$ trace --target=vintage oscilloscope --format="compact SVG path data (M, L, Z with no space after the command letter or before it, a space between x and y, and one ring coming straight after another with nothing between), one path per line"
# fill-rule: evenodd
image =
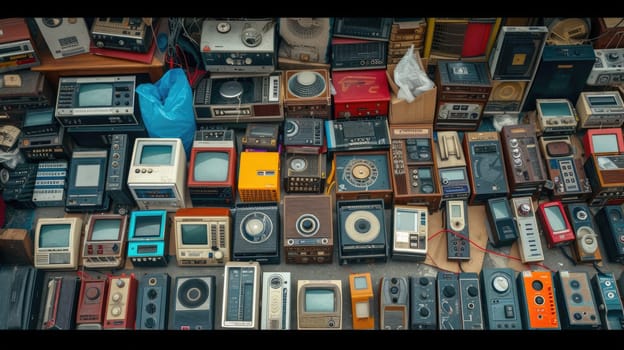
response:
M387 116L379 116L375 117L347 118L324 121L328 152L380 149L388 149L390 146L390 139L388 121Z
M437 130L461 130L476 131L481 122L484 107L488 100L492 89L492 85L485 62L474 62L443 60L439 60L435 74L435 82L438 87L437 104L437 112L433 127Z
M290 323L291 307L291 284L291 272L262 272L262 295L261 314L260 329L265 330L287 330L291 329Z
M284 118L284 110L283 106L284 96L283 88L281 84L281 76L278 72L270 75L258 76L211 77L200 80L194 92L193 106L197 123L231 123L236 124L250 122L281 122Z
M314 69L310 70L288 70L283 73L282 78L282 86L284 86L284 111L285 117L293 118L300 117L312 117L324 119L330 119L332 116L332 98L330 86L330 75L328 69Z
M541 131L543 135L560 134L572 134L576 132L577 124L577 119L575 110L569 100L565 99L536 99L536 112L538 127Z
M183 208L176 211L173 222L175 231L176 253L176 261L179 266L223 266L230 258L231 220L229 208L201 208Z
M288 193L321 193L324 191L327 174L327 157L326 153L313 154L293 153L285 153L284 158L284 163L285 171L282 172L283 176L283 188Z
M540 271L524 270L518 274L517 278L520 309L522 313L523 324L524 330L560 330L561 326L557 304L557 290L555 286L552 272L548 271Z
M437 134L436 150L435 155L441 187L442 201L449 199L464 199L468 200L470 196L470 186L468 176L466 161L457 131L438 131Z
M532 124L521 124L523 125L503 126L501 132L501 139L505 162L505 167L509 184L511 196L530 196L537 197L541 191L547 179L548 174L545 169L538 143L535 128Z
M195 137L191 150L189 163L187 184L191 202L195 206L206 206L233 205L236 194L236 180L237 152L235 144L236 139L232 129L217 130L196 130Z
M210 72L225 73L270 73L274 71L277 60L277 37L275 20L221 20L207 19L202 22L200 44L200 51L205 69Z
M550 198L554 200L560 200L566 202L577 200L585 200L592 196L592 189L589 178L586 175L581 154L579 142L572 142L579 139L573 139L575 135L562 135L560 136L543 136L539 138L541 153L545 161L545 166L548 172L549 178L552 185L552 189L549 193Z
M256 261L263 264L280 264L281 242L281 224L279 214L279 208L277 203L269 202L257 202L255 203L238 203L234 210L234 222L232 232L231 259L235 261Z
M105 310L108 291L108 278L92 278L88 277L82 280L80 287L78 304L76 312L76 329L94 330L101 329L104 321Z
M349 152L334 152L334 158L336 169L336 200L343 200L370 199L383 199L386 206L392 203L393 191L390 173L392 166L388 151L351 151Z
M29 28L26 19L22 18L3 18L0 22L0 31L2 34L0 37L0 68L0 72L14 71L32 67L40 64L39 56L36 50L36 45L31 36Z
M509 191L507 183L505 167L499 133L494 132L468 132L464 133L463 144L463 148L466 159L468 173L470 185L470 196L469 200L470 204L475 204L484 203L490 198L495 197L506 196Z
M332 72L340 71L385 69L387 65L388 41L383 41L353 38L336 37L332 37L331 42L332 51L331 68Z
M302 330L338 330L342 329L342 310L343 306L342 285L342 280L300 280L297 281L297 329Z
M76 310L81 281L78 277L72 276L52 276L48 278L47 291L43 313L43 320L41 329L46 330L72 330L75 326L75 312Z
M609 261L615 262L624 263L624 212L622 209L621 205L605 205L596 214L594 218L599 229Z
M281 146L280 139L280 131L281 123L253 123L246 123L245 132L240 141L244 150L259 151L270 151L274 152L279 151Z
M392 259L400 259L416 261L425 261L428 251L428 231L429 217L427 208L422 206L402 205L395 204L393 211L393 231L392 240L393 240L391 252Z
M81 218L76 217L66 218L39 218L36 223L35 229L34 266L40 269L71 269L76 270L78 267L78 260L80 252L80 244L83 222Z
M80 17L59 18L57 17L35 17L34 20L40 34L45 41L48 48L54 59L59 59L71 56L88 53L90 48L91 40L90 34L85 19Z
M590 181L593 195L589 201L590 206L598 206L620 204L624 202L624 153L594 153L589 157L584 166L586 174Z
M389 129L391 142L390 152L392 160L394 203L406 205L426 205L431 213L440 207L441 196L438 178L438 171L434 155L433 128L429 125L405 125L391 125Z
M239 154L238 186L237 184L239 197L241 202L279 202L281 189L280 164L280 153L267 151L265 152L256 152L244 151Z
M591 284L598 304L601 321L602 324L601 329L612 330L623 330L622 320L624 317L624 308L620 292L618 288L614 274L611 272L605 272L603 273L596 273L591 279Z
M96 17L90 29L90 34L95 46L99 48L106 48L144 53L150 49L154 38L154 28L141 17ZM152 22L156 24L160 22L156 21Z
M437 329L437 305L436 282L436 276L409 276L410 290L410 308L410 324L409 328L413 330L433 330Z
M131 330L135 329L136 311L136 296L138 288L138 281L133 274L109 275L108 277L109 285L103 329L122 329Z
M374 295L372 281L370 272L365 272L363 273L351 273L349 276L349 281L351 301L352 319L352 325L353 329L375 329L374 305Z
M619 92L615 90L611 91L584 91L579 94L576 104L576 107L580 122L579 128L606 128L621 127L624 123L624 102Z
M506 197L495 197L489 199L485 205L486 213L488 216L491 234L489 238L491 243L494 247L511 246L518 238L518 228L514 219L511 207L509 201Z
M385 210L384 202L380 199L361 199L352 201L344 200L336 201L337 223L339 226L338 230L339 252L339 264L360 263L386 262L389 254L390 247L387 234L384 214Z
M624 142L623 133L621 128L601 128L599 129L587 129L582 139L584 154L584 161L588 160L593 153L624 153Z
M588 273L584 272L572 272L564 270L559 270L554 275L557 293L556 297L559 304L560 316L563 329L598 329L601 325L601 321L598 309L593 293Z
M542 202L538 207L538 215L541 225L540 225L543 236L546 238L548 247L551 248L558 246L567 245L575 240L575 233L568 219L561 201L552 201L548 202Z
M390 92L385 69L377 69L373 70L343 71L332 71L332 82L335 86L336 92L333 96L334 118L364 117L373 116L388 116L390 100Z
M488 58L490 74L493 80L511 81L516 80L532 80L539 62L548 32L547 26L502 26L496 38L496 42Z
M409 303L410 297L409 293L410 289L409 283L407 277L381 277L379 284L379 329L384 330L409 330L410 307Z
M169 291L171 282L171 277L165 272L161 273L144 273L141 277L138 287L136 306L137 304L136 325L135 329L144 330L164 330L168 328Z
M171 211L186 207L186 154L180 138L137 138L135 140L128 177L128 186L140 210L163 209Z
M578 203L570 203L566 205L566 211L575 235L576 237L576 242L573 246L572 252L575 259L578 263L600 261L602 260L602 258L598 242L598 235L592 220L592 213L588 205L582 201Z
M624 56L624 49L620 48L610 49L599 49L595 48L594 51L596 57L596 61L587 80L587 85L602 86L615 85L624 80L624 69L622 64Z
M127 186L127 181L130 164L131 156L130 152L133 146L134 139L128 134L111 134L111 143L109 152L105 190L112 202L112 206L116 212L123 214L127 213L131 207L135 207L135 202L130 191Z
M85 226L85 235L82 252L82 265L88 268L121 268L124 264L127 251L127 237L128 219L127 215L111 214L91 214Z
M110 204L110 199L105 191L106 175L108 160L108 150L100 149L81 149L73 152L70 164L69 183L65 208L66 212L108 211Z
M262 273L260 263L253 261L244 262L230 261L225 264L224 270L223 297L222 316L221 325L223 328L246 329L259 329L260 325L260 300L262 291L260 286Z
M485 268L481 271L480 278L480 284L483 297L483 310L486 329L491 330L522 330L522 321L519 303L519 296L516 281L515 271L510 268Z
M212 275L198 275L194 276L179 276L175 278L174 297L175 299L173 313L173 329L178 330L210 330L214 329L215 322L216 296L216 276Z
M3 282L0 286L0 293L3 297L0 300L0 329L5 330L36 330L39 320L42 295L45 287L44 275L44 271L28 265L3 265L0 269L0 278Z
M285 259L286 263L329 263L333 262L334 246L334 228L333 219L334 207L332 198L329 194L305 195L290 194L283 197L283 239Z
M518 232L518 246L521 260L523 263L534 262L539 262L544 260L544 255L537 221L535 215L535 211L531 197L511 197L511 205Z
M169 222L166 210L136 210L131 212L128 234L128 249L127 256L135 266L167 266L168 262Z

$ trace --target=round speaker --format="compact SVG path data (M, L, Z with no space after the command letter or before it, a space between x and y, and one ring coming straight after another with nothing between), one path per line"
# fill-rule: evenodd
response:
M493 83L489 101L520 101L522 98L524 89L526 82L506 81L498 82L494 81Z
M358 243L367 243L372 241L379 236L381 229L381 225L379 220L371 211L359 210L349 214L346 219L344 225L347 236Z
M326 83L324 77L317 72L311 71L301 71L292 75L288 80L288 89L291 94L301 98L309 98L318 96L324 92L326 87Z
M181 304L188 308L194 308L198 307L204 303L207 299L209 295L209 291L208 287L204 281L200 279L195 278L191 278L183 282L178 289L178 294L177 296Z

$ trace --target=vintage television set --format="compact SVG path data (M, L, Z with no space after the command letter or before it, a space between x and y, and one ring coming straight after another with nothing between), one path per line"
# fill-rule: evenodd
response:
M66 217L62 218L38 218L35 228L34 267L41 269L71 269L76 270L78 267L78 259L80 252L80 244L83 222L81 218L77 217Z
M229 208L181 208L176 213L174 219L176 250L176 258L178 266L223 266L230 258L231 217Z
M91 214L85 227L85 235L82 253L82 264L87 268L119 268L123 266L125 262L127 237L127 233L128 219L127 215L111 214Z
M143 210L163 209L169 211L175 211L180 208L186 208L186 172L187 168L186 154L180 138L137 138L135 140L127 183L130 190L139 208Z
M136 210L131 213L128 234L128 249L127 256L135 266L167 266L168 263L169 223L166 210Z
M338 330L342 329L342 280L298 280L297 289L297 328L301 330L328 330L333 329Z
M235 140L231 140L222 144L214 142L199 144L195 141L191 150L189 163L187 184L191 201L194 206L206 206L233 205L235 200L236 192L236 180L237 152L234 144Z
M624 142L623 133L621 128L603 128L599 129L587 129L587 130L582 139L584 152L584 158L585 162L593 153L624 153Z

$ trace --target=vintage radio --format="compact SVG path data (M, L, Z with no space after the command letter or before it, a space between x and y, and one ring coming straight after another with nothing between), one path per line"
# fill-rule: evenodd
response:
M155 28L140 17L95 17L90 29L90 35L96 47L101 48L106 48L145 53L149 50L155 37L154 33L159 29ZM151 21L157 25L160 21Z
M67 217L65 218L39 218L36 223L35 228L34 266L39 269L78 270L78 259L80 252L81 235L83 227L83 222L81 218L77 217Z
M265 20L261 19L249 20L225 20L205 19L202 24L200 43L200 50L205 69L210 72L227 73L270 73L274 71L277 62L277 42L276 23L274 19Z
M437 307L436 276L427 276L422 275L418 276L409 276L410 290L410 324L409 328L413 330L437 330Z
M492 89L487 102L484 108L484 113L516 112L520 112L522 103L528 83L528 81L516 81L496 80L492 80Z
M17 209L35 208L36 204L33 200L33 192L36 181L37 165L36 163L23 163L17 165L14 169L4 173L4 188L2 192L2 196L5 203ZM8 173L8 180L6 180L7 175Z
M519 301L523 322L523 326L525 330L559 330L561 327L557 305L557 289L554 284L552 272L548 271L540 271L524 270L518 274L517 279L519 295Z
M280 168L280 156L279 152L253 152L245 151L240 153L238 177L238 191L240 202L280 202L281 183Z
M624 26L623 18L619 17L594 17L591 22L591 37L596 39L593 44L596 49L602 49L619 48L624 47Z
M566 202L577 200L585 200L592 196L592 187L584 169L580 151L577 145L573 145L572 140L574 136L564 135L562 136L542 136L539 140L542 155L545 161L545 165L552 183L552 190L550 193L550 199Z
M459 284L458 275L450 272L438 271L436 278L437 304L438 330L458 330L462 329L461 310L459 291Z
M34 330L38 329L38 325L41 305L42 293L45 287L44 275L44 271L27 265L3 265L0 269L0 278L3 282L0 286L0 293L3 297L0 300L0 329L16 331L25 330Z
M393 210L393 231L392 240L393 240L391 253L392 259L418 261L425 261L428 251L428 228L429 221L427 208L422 206L406 205L399 205L395 204Z
M329 62L331 31L334 19L330 17L279 17L278 31L281 38L278 51L280 69L282 66L282 59L287 58L303 64L311 64L315 63L326 64Z
M74 146L74 143L64 127L62 127L57 130L48 134L41 134L29 136L22 133L19 139L18 147L29 161L37 162L71 158Z
M488 218L488 222L490 227L489 234L489 240L493 247L511 246L518 238L518 228L514 219L511 207L509 201L506 197L495 197L487 200L485 207Z
M476 130L480 125L483 109L490 96L492 85L485 62L474 62L443 60L439 60L435 74L435 83L438 88L437 99L437 112L433 127L437 130Z
M134 266L145 266L149 267L156 266L167 266L168 262L169 230L169 222L166 210L136 210L131 213L128 231L128 249L127 256L131 261Z
M385 41L389 41L390 32L393 19L385 17L339 17L334 20L332 35L338 37L345 37Z
M444 18L429 17L427 20L427 31L423 57L431 61L439 59L467 59L471 58L476 59L487 58L492 48L501 23L501 18L454 18L450 17Z
M490 74L493 80L532 80L539 62L548 32L547 26L505 26L501 27L500 31L496 37L496 42L493 47L488 59Z
M243 147L243 150L260 151L278 151L281 146L280 139L280 130L281 124L273 123L247 123L244 134L241 138L241 143Z
M101 329L104 321L105 313L106 301L108 297L108 278L92 278L88 276L81 281L78 303L76 313L76 328L79 330L96 330Z
M624 154L620 153L604 153L600 154L594 153L585 163L584 167L592 189L592 196L588 202L590 206L599 206L619 204L624 203Z
M169 293L171 281L170 275L165 272L160 273L144 273L139 282L136 301L137 307L136 324L135 328L139 330L166 330L168 326Z
M341 71L332 71L332 84L334 85L336 92L333 97L334 118L343 118L369 116L387 116L389 112L390 92L385 69L373 69L375 70Z
M70 127L119 126L134 126L142 124L138 99L135 99L136 93L136 76L122 76L63 77L59 78L55 115L60 124L66 127Z
M67 179L69 170L68 162L63 159L58 161L43 161L38 163L36 173L34 188L32 194L32 200L37 207L43 207L58 206L62 207L66 205L66 199L68 188L68 183Z
M332 72L340 71L385 69L387 65L387 60L388 42L375 40L337 37L332 37L331 44L332 49L331 58L331 68Z
M538 124L537 129L541 130L543 135L560 134L573 134L576 132L577 124L577 119L575 110L569 100L565 99L536 99L536 120Z
M440 207L441 194L438 184L438 170L434 159L433 130L430 125L415 125L407 124L399 125L390 125L391 151L393 178L394 203L408 205L426 205L431 213Z
M16 119L14 123L16 126L23 127L22 120L27 111L34 109L50 108L55 106L56 97L56 93L53 89L43 73L27 70L21 70L15 72L0 74L0 80L3 84L0 87L0 114L7 114L12 119ZM36 118L32 122L44 122L43 120ZM14 82L14 84L6 84L5 81L10 82ZM29 131L29 125L25 130ZM3 44L0 44L1 49Z
M522 330L522 321L519 303L519 296L516 281L515 271L510 268L489 268L485 267L480 274L480 285L483 296L483 314L485 322L485 326L487 330Z
M470 188L466 163L465 159L457 131L438 131L437 134L436 150L435 154L442 195L442 201L449 199L468 199L470 196Z
M161 209L172 211L186 207L187 190L185 185L187 168L186 163L186 153L180 138L137 138L134 143L127 184L137 204L138 208L142 210Z
M293 118L302 117L312 117L324 119L330 119L332 115L331 110L332 105L329 70L324 69L315 69L311 70L288 70L282 73L282 86L284 86L284 113L285 117Z
M342 280L307 280L299 279L297 282L297 291L296 298L297 330L341 330L343 326L343 305Z
M509 189L507 183L505 167L499 133L492 130L492 132L465 132L462 145L466 160L468 173L470 185L470 196L469 200L470 204L481 204L486 202L490 198L503 196L507 196Z
M405 330L409 329L410 308L410 288L408 278L404 277L381 277L379 284L379 329L384 330Z
M0 72L4 72L20 70L40 65L40 61L39 56L36 50L36 45L32 38L26 19L22 18L3 18L0 22L0 52Z
M386 205L390 205L392 201L393 190L390 175L391 163L388 151L351 151L349 152L334 152L334 156L336 180L336 200L343 200L368 199L383 199Z
M269 202L258 202L256 203L238 203L235 208L234 213L234 221L231 241L232 239L232 260L237 261L256 261L263 264L280 264L281 240L281 225L277 203Z
M175 280L174 293L173 324L172 329L177 330L213 330L216 322L215 314L216 306L216 276L212 275L192 275L190 276L177 276Z
M591 283L598 307L602 324L601 329L610 330L623 330L622 319L624 319L624 307L622 303L621 294L617 286L615 277L612 272L602 272L600 273L596 273L591 279Z
M582 138L584 161L586 161L595 153L624 153L624 140L621 128L601 128L599 129L587 129Z
M511 197L520 196L527 196L538 197L547 179L548 174L545 169L538 143L536 135L535 128L532 124L522 124L520 125L513 125L503 126L501 130L501 136L502 148L504 153L505 167L510 190Z
M287 330L291 329L290 322L292 292L291 272L262 272L262 291L261 318L260 329L265 330Z
M310 118L285 118L283 130L283 144L287 152L294 153L314 153L314 154L326 152L326 143L325 138L324 123L323 119L312 117Z
M47 287L47 293L43 310L43 319L41 329L46 330L70 330L74 329L75 323L75 312L76 310L81 281L78 277L72 276L52 276L48 278Z
M230 249L231 225L232 227L229 208L181 208L176 211L173 221L176 246L176 261L179 266L223 266L224 263L230 260Z
M288 193L323 193L325 186L325 182L327 175L327 166L326 153L314 154L285 153L283 166L288 168L283 172L283 188Z
M606 252L609 259L612 262L624 263L624 212L621 205L606 205L597 211L594 218L601 234Z
M540 224L542 234L546 239L548 248L567 245L575 240L574 230L570 224L561 201L547 201L539 204L538 209L538 215L541 225Z
M624 122L624 103L619 92L615 90L611 91L584 91L579 94L576 104L576 108L580 119L580 128L600 128L621 127Z
M230 261L225 264L224 271L222 316L221 323L222 328L235 329L259 329L261 286L260 287L262 273L260 264L255 261L240 262L234 261Z
M349 273L349 282L351 301L352 325L353 329L375 330L375 326L374 307L373 308L374 296L373 287L370 272L365 272L361 273Z
M388 149L390 145L390 141L388 119L385 115L375 117L366 117L350 119L328 120L325 121L325 129L328 151L332 152L341 151L369 150L374 149Z
M384 204L381 199L361 199L352 201L344 200L338 200L336 204L338 228L339 256L339 264L386 262L389 254L389 247L385 221Z
M562 329L599 329L601 325L600 316L590 283L590 279L587 272L572 272L565 270L560 270L555 273L554 277L556 285L556 297L559 304L560 316L562 325Z
M110 199L105 191L106 173L108 161L108 150L102 149L82 149L73 152L70 164L69 181L65 206L65 211L70 212L103 211L108 211L110 204Z
M531 197L526 196L524 197L511 197L511 205L518 232L518 247L522 263L541 262L545 259L537 221L535 215L535 211Z
M112 214L91 214L85 226L85 236L82 249L82 265L86 268L121 268L124 264L127 251L127 239L128 219L126 215Z
M231 123L235 124L249 122L281 122L284 118L284 110L283 106L284 96L284 90L281 84L281 76L278 72L270 75L252 76L213 77L201 79L194 91L194 106L196 123Z
M302 195L290 194L284 196L283 201L283 243L286 263L332 263L334 251L334 226L333 217L334 209L331 196L326 194L315 195L311 194Z
M586 262L597 262L602 260L601 252L600 252L598 240L598 235L592 220L593 215L589 207L586 203L581 202L579 203L570 203L566 205L566 211L575 235L576 240L572 247L573 256L577 262L581 263Z
M106 305L106 311L103 325L103 329L111 329L134 330L136 317L136 298L138 287L138 282L133 273L128 275L125 274L108 276L109 286L108 295Z
M468 211L467 202L464 200L447 200L445 203L444 219L445 225L445 230L447 234L447 260L457 260L461 261L470 260L470 245Z
M105 190L112 202L113 211L122 214L128 213L136 204L127 184L128 175L130 166L131 152L134 142L134 138L128 134L113 134L111 137L111 144L109 150L107 172Z
M616 48L614 49L594 49L596 60L587 80L586 84L596 86L605 86L617 84L624 81L624 49L620 48Z
M53 17L49 17L43 18L35 16L34 21L50 52L55 59L59 59L80 54L88 53L91 42L91 37L85 19L80 17L63 18Z
M0 231L0 264L7 265L15 264L18 265L33 265L33 239L30 234L29 230L17 228L5 228Z

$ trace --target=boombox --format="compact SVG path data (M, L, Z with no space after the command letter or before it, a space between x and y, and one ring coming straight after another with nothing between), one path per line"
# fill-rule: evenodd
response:
M90 33L96 47L101 48L105 48L145 53L149 50L155 37L154 33L159 29L154 28L141 17L96 17L90 29ZM160 21L153 21L150 17L146 20L151 20L157 26Z
M525 80L530 81L533 77L539 62L548 32L547 26L503 26L500 30L488 60L491 78L494 80Z
M498 132L493 131L491 132L465 132L463 140L463 148L466 159L468 173L470 185L470 195L469 200L470 204L475 204L484 203L490 198L506 196L509 191L507 183L505 167L503 158L502 147Z
M559 330L561 327L557 305L557 290L554 283L552 272L548 271L540 271L524 270L518 274L517 279L519 295L520 308L525 330Z
M0 20L0 48L0 72L14 71L39 65L40 63L39 57L36 51L36 45L31 36L29 28L25 18L4 18Z
M624 124L624 102L619 92L615 90L610 91L587 91L581 92L576 103L576 107L580 121L580 128L597 128L620 127Z
M334 152L335 171L336 183L336 200L375 199L383 199L387 206L392 203L393 189L390 176L391 163L388 151L362 151L360 152L352 151L350 152Z
M47 291L43 313L43 320L41 329L48 330L70 330L74 329L75 323L75 315L80 287L81 281L78 277L73 276L53 276L48 278Z
M586 83L589 85L600 86L607 86L613 84L617 84L624 81L624 49L620 48L614 49L595 49L594 52L596 57L596 61L590 73Z
M573 141L572 137L577 136L564 135L560 136L542 136L539 140L541 151L552 186L549 197L553 200L559 200L564 202L575 201L584 201L592 196L592 187L583 166L582 152L580 149L580 144L577 139Z
M600 206L618 204L624 203L624 153L595 153L588 158L584 165L586 175L589 179L592 190L592 196L589 201L589 206Z
M334 230L332 197L326 194L312 195L300 195L290 194L283 197L283 243L286 263L329 263L333 262L334 244Z
M390 92L385 69L375 69L373 70L343 71L332 71L332 82L336 91L333 96L334 118L342 118L372 116L388 116L390 100Z
M202 24L200 43L201 54L205 68L208 72L231 73L269 73L274 72L277 58L276 53L277 36L275 31L276 27L275 20L221 20L205 19Z
M555 273L555 277L557 295L556 297L559 304L560 316L563 329L599 329L601 322L597 304L594 297L589 276L587 272L572 272L564 270L560 270Z
M340 265L352 263L367 263L386 262L389 254L389 247L385 219L384 204L382 199L360 199L351 201L339 200L336 204L338 230L339 252L339 261Z
M44 18L33 18L53 57L56 59L87 53L89 52L91 41L91 37L84 18L78 17L69 18L48 17Z
M602 259L601 253L599 247L597 231L593 223L592 217L593 215L589 207L586 203L570 203L566 205L566 211L567 215L576 237L576 241L572 248L573 256L577 262L581 263L588 262L601 261Z
M282 86L284 86L284 113L286 117L313 117L325 119L330 119L332 115L331 110L332 102L329 71L325 69L316 69L312 70L288 70L283 73L282 78Z
M331 41L332 53L331 66L332 72L338 71L384 69L386 68L387 62L388 42L384 41L350 38L333 37Z
M238 203L235 210L232 237L232 261L256 261L263 264L280 264L281 223L277 203Z
M544 166L536 135L535 127L531 124L523 124L519 125L513 125L503 126L501 132L501 139L506 171L510 189L511 196L530 196L535 197L539 196L548 176Z
M327 175L327 166L326 153L313 154L285 153L283 167L288 168L282 172L283 176L283 188L288 193L323 193L325 186L325 182Z

